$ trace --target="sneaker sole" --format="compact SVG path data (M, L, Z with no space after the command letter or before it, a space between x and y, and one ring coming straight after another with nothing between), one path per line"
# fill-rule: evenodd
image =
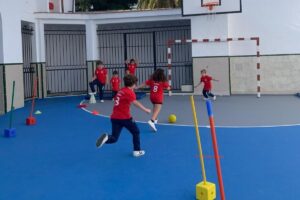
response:
M151 126L149 122L148 124L153 131L157 132L157 129L156 128Z
M145 153L141 154L135 155L133 154L134 157L140 157L145 155Z
M97 139L96 143L96 147L98 148L102 147L105 142L104 141L107 136L108 135L104 134L102 135Z

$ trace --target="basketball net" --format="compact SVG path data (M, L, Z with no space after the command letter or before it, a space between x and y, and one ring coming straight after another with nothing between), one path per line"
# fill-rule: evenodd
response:
M210 20L214 20L216 16L216 12L214 11L214 7L219 5L219 2L208 2L204 4L203 3L203 7L206 7L210 13L207 15L207 19Z

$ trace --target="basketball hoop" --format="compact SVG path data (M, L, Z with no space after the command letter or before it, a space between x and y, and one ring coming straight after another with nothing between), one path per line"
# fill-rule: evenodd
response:
M211 11L213 10L215 6L219 6L219 2L208 2L206 3L205 3L201 6L206 7L207 7L208 10Z

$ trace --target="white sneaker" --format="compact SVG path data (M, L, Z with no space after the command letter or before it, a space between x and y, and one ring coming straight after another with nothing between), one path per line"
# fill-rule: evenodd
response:
M141 151L133 151L133 156L135 157L139 157L145 155L145 151L143 150L139 150Z
M216 94L213 98L214 102L216 99Z
M155 124L155 123L150 120L148 122L149 126L153 129L152 130L156 132L157 130Z
M100 136L96 141L96 147L99 148L103 146L104 143L105 145L105 143L108 139L108 134L104 134Z
M100 100L101 103L104 103L104 100Z
M155 120L154 123L157 124L158 122L158 120Z

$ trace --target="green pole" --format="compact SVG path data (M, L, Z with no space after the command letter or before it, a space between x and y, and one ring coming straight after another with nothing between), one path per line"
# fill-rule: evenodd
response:
M15 85L15 81L13 81L13 88L12 92L11 107L10 117L9 126L10 130L12 127L13 114L14 106L14 99Z

